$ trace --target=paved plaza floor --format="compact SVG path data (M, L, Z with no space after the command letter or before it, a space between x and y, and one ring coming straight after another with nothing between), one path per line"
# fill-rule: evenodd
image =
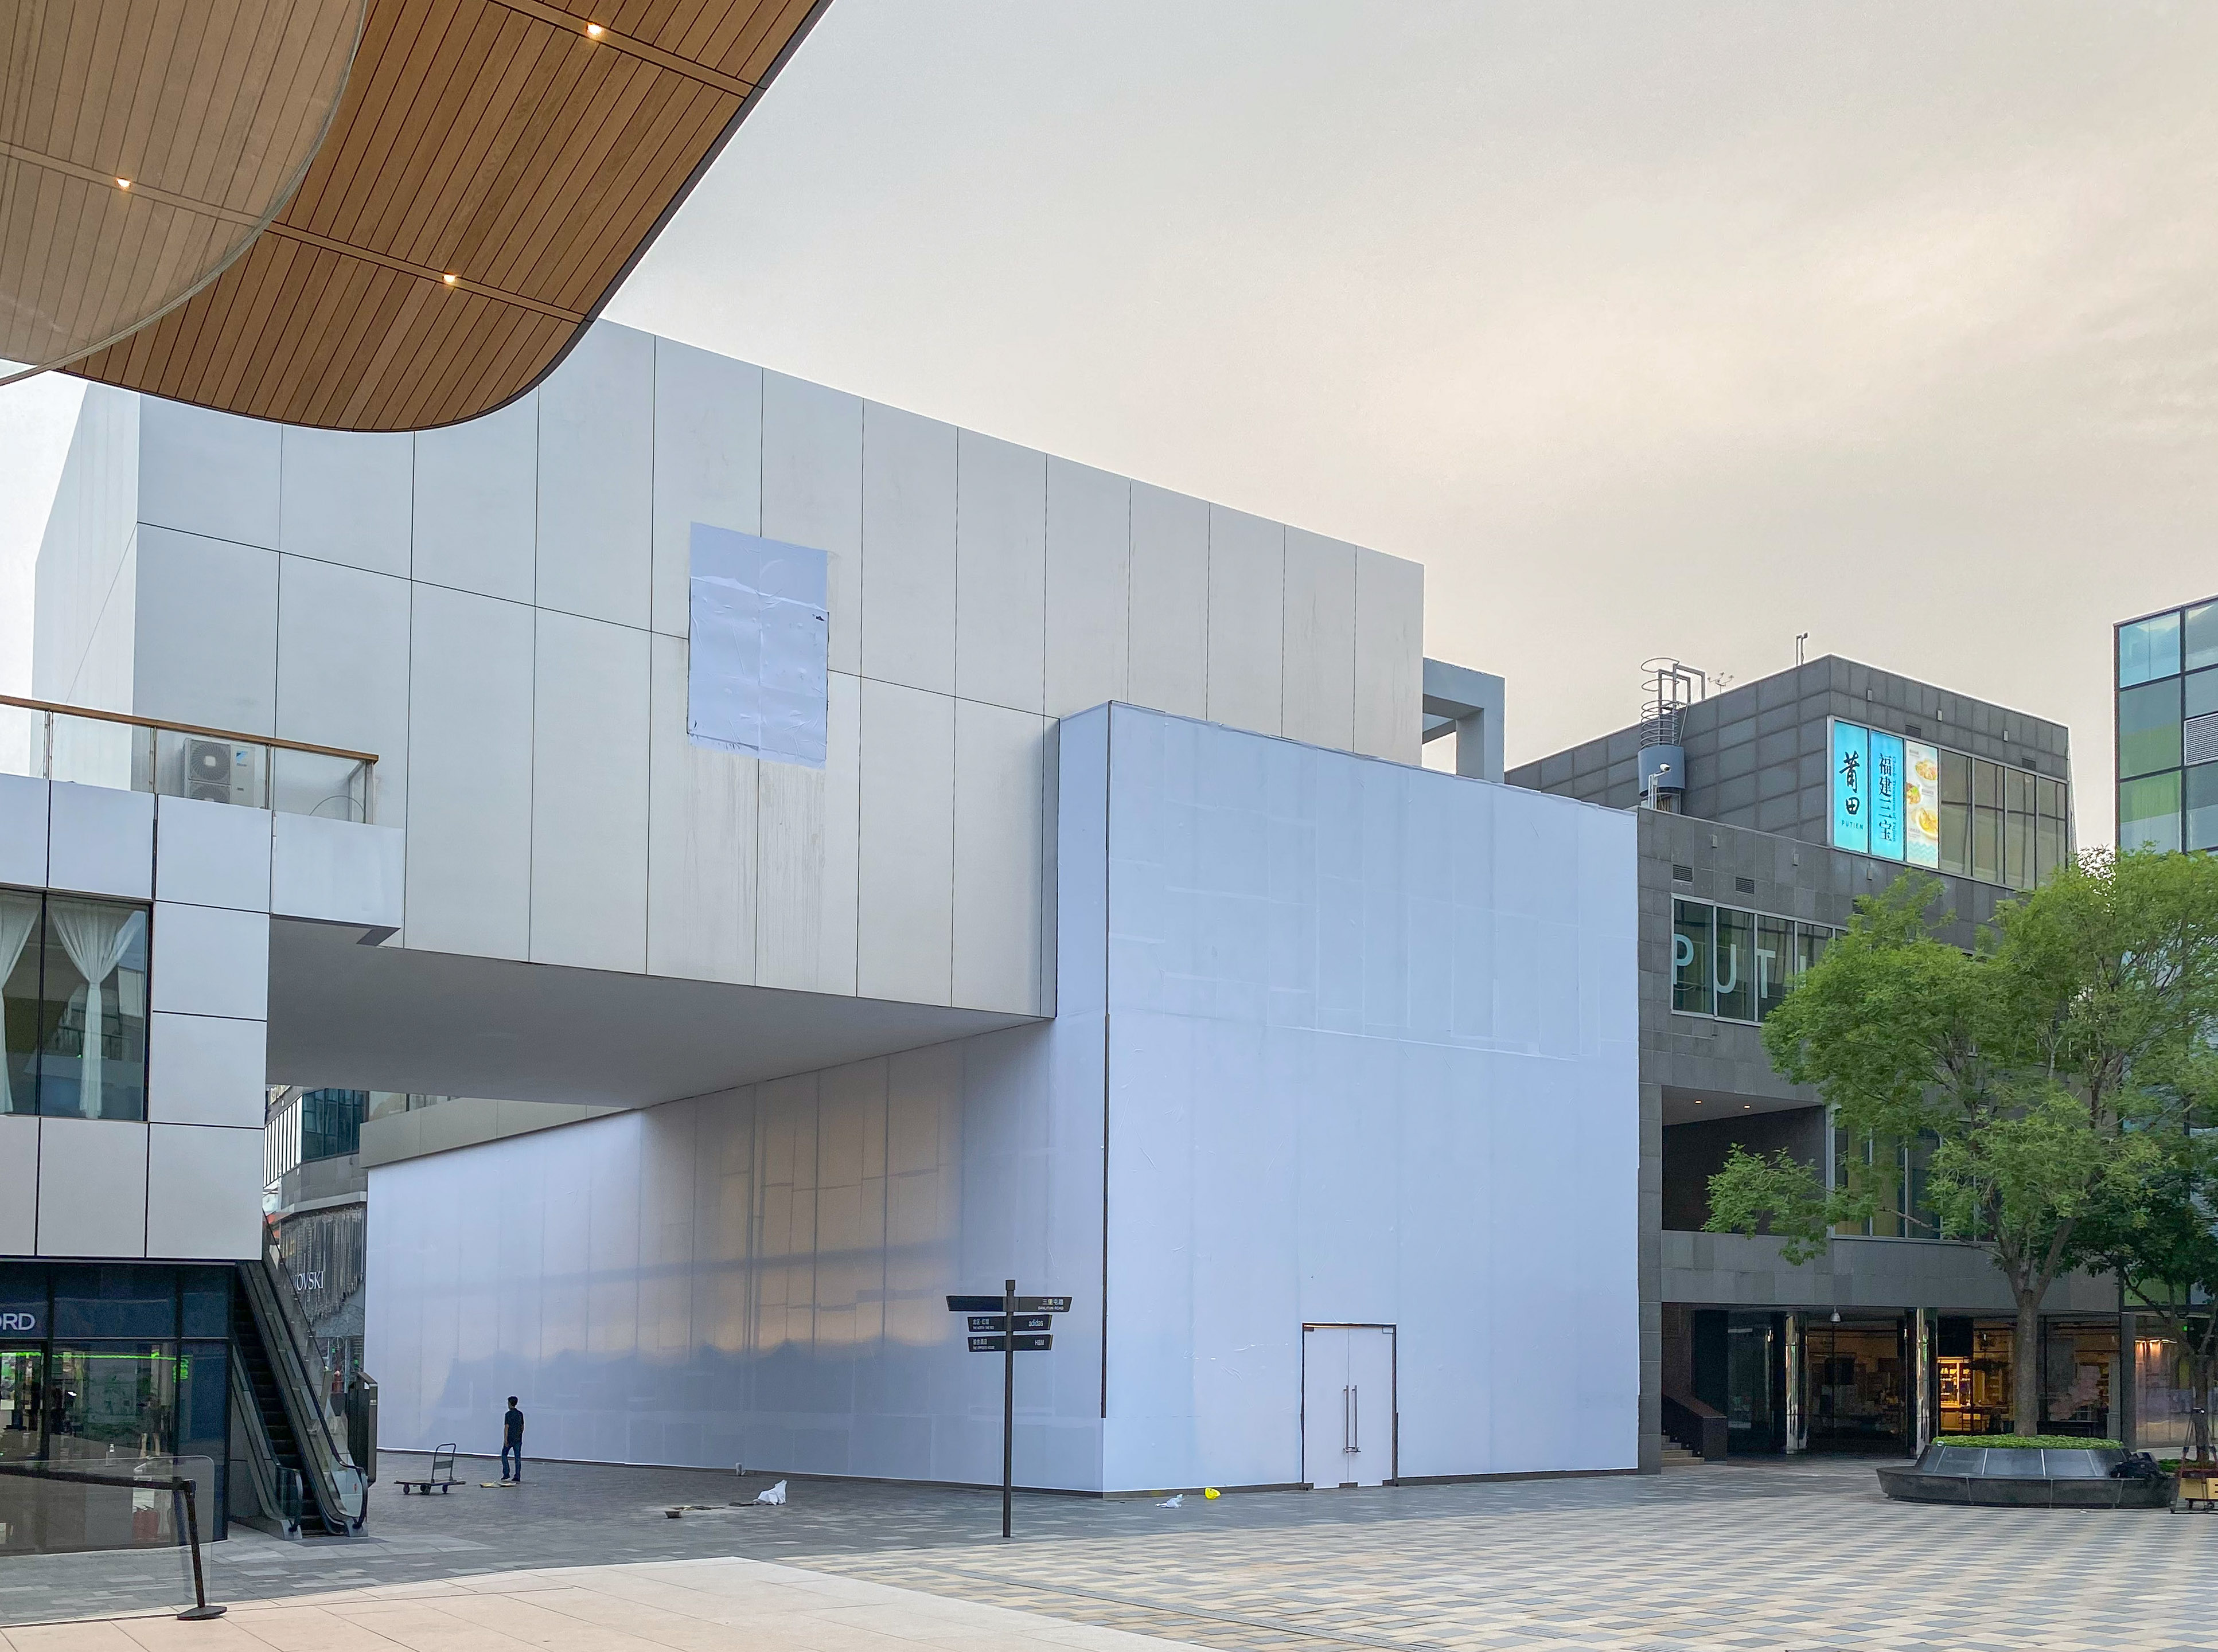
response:
M388 1482L413 1462L387 1454L368 1539L284 1544L251 1534L208 1549L212 1597L232 1605L224 1630L130 1616L174 1598L175 1563L137 1553L0 1562L0 1622L108 1617L103 1624L0 1630L10 1649L152 1647L419 1648L431 1652L665 1647L691 1652L795 1647L834 1652L902 1652L903 1642L952 1640L994 1648L1180 1643L1227 1649L1948 1649L1953 1652L2218 1647L2218 1514L1951 1508L1886 1502L1867 1462L1834 1460L1675 1469L1662 1476L1191 1498L1175 1510L1140 1500L1019 1496L1015 1541L1001 1543L994 1493L796 1480L784 1508L742 1504L766 1479L703 1472L535 1463L524 1488L402 1500ZM658 1592L656 1612L608 1615L641 1591Z

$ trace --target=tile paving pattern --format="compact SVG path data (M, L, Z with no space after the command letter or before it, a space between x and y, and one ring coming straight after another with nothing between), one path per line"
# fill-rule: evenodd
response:
M1238 1495L1163 1510L1151 1501L1021 1496L1014 1543L999 1542L997 1494L939 1488L796 1481L784 1509L733 1507L767 1480L693 1471L537 1464L522 1491L460 1490L443 1500L375 1494L372 1541L286 1544L252 1537L209 1549L214 1596L282 1599L357 1585L430 1582L519 1569L736 1556L1198 1645L1242 1649L1595 1648L1626 1652L1719 1649L2090 1652L2218 1647L2218 1514L1950 1508L1887 1503L1867 1463L1805 1459L1792 1464L1676 1469L1657 1476ZM0 1562L0 1622L118 1612L171 1598L176 1568L135 1554Z

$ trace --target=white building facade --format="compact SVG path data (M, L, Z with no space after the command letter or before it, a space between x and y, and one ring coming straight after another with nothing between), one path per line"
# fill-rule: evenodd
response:
M91 390L40 566L35 690L42 700L375 755L369 822L393 882L390 906L264 910L266 1080L613 1107L620 1111L373 1170L368 1343L390 1447L469 1439L517 1392L541 1455L970 1482L993 1479L999 1396L943 1297L1021 1281L1075 1299L1050 1352L1020 1361L1019 1479L1079 1490L1298 1483L1641 1466L1633 827L1622 815L1416 766L1427 696L1416 566L605 324L530 396L469 425L393 438L302 431ZM820 655L801 680L821 739L762 757L706 737L694 628L706 578L769 609L771 578L733 573L788 550L818 559ZM1385 1372L1319 1386L1318 1371L1385 1350ZM745 554L704 570L702 529ZM1374 1400L1323 1414L1326 1387Z

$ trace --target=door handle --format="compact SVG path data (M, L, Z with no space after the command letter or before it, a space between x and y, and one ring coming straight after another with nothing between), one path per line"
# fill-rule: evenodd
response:
M1343 1454L1353 1454L1360 1451L1360 1399L1357 1386L1350 1385L1343 1389Z

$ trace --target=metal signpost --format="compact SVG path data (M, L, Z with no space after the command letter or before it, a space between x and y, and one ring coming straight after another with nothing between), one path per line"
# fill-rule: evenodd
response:
M1007 1279L1002 1296L950 1295L945 1298L949 1311L967 1315L968 1351L974 1353L1001 1352L1004 1364L1001 1536L1011 1537L1013 1461L1013 1388L1014 1355L1020 1352L1048 1352L1052 1348L1051 1315L1069 1311L1071 1299L1065 1296L1019 1296L1015 1279Z

